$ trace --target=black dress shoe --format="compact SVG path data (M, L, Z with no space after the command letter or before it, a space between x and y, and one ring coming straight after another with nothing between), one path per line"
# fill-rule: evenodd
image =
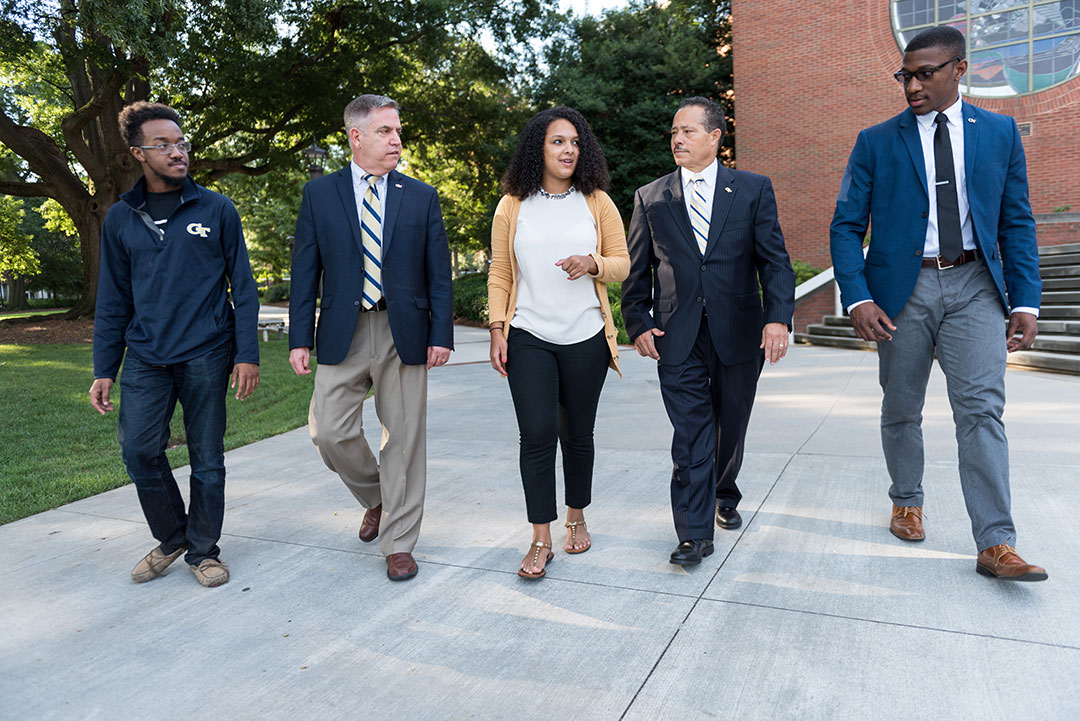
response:
M739 528L742 524L742 519L739 513L734 507L718 506L715 514L716 525L727 530L733 530Z
M670 563L683 566L696 565L700 563L703 558L713 553L714 549L712 540L704 539L685 541L681 542L676 549L670 556Z

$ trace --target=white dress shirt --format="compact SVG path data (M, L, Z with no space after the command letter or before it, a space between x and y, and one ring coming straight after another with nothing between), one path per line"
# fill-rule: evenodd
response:
M683 187L684 203L688 217L692 217L691 195L694 191L691 181L696 175L700 175L704 181L701 185L700 190L710 214L710 225L711 223L711 213L718 172L718 163L716 159L701 172L696 174L684 168L680 169L681 182Z
M353 188L358 220L362 218L362 208L365 195L369 186L374 184L379 200L379 217L385 223L383 208L385 208L388 173L374 178L374 183L370 183L363 177L369 173L362 168L354 161L350 161L352 176Z

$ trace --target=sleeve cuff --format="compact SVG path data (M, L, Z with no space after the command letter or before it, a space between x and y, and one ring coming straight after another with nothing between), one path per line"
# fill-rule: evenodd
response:
M850 314L851 310L860 305L867 303L872 302L872 299L867 299L858 301L846 307L846 311Z
M1020 312L1028 313L1034 315L1037 319L1039 316L1039 308L1018 306L1011 309L1010 315L1015 313Z

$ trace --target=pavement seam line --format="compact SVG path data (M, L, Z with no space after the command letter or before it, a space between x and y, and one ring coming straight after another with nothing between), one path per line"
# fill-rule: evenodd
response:
M856 365L815 428L808 435L796 451L790 455L784 466L777 475L770 487L715 571L692 604L690 609L673 634L642 682L627 706L619 717L619 721L623 720L631 708L682 629L686 622L702 600L706 591L712 584L767 501L793 460L812 439L829 417L848 387L852 379L862 363L861 357Z
M886 620L848 616L817 611L726 599L707 598L703 601L709 602L765 609L789 613L793 613L864 623L964 636L1048 647L1080 652L1080 647L1064 644L1005 636L914 624Z

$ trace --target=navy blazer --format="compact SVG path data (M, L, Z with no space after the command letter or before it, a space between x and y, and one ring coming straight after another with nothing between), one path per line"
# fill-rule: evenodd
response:
M360 309L363 280L362 240L350 166L306 183L295 233L290 292L290 348L306 347L317 349L319 364L340 364L348 352ZM453 306L449 248L437 194L433 187L392 170L388 175L386 196L383 207L382 282L392 336L401 362L408 365L426 364L428 346L453 347ZM315 326L315 304L320 278L323 286L317 332Z
M709 332L721 363L728 365L743 363L762 354L761 339L763 325L775 321L789 326L793 316L795 277L778 222L775 196L768 177L719 165L705 257L700 254L687 214L679 169L637 190L628 236L631 265L629 277L623 283L622 310L628 334L632 339L654 326L666 334L654 338L661 364L680 364L686 359L697 336L703 309L707 309Z
M885 122L860 132L844 173L831 226L831 255L844 306L871 299L890 317L895 317L910 298L920 271L928 221L929 199L925 166L916 114L909 108ZM1014 118L990 112L963 102L964 158L967 193L975 241L998 289L1004 310L1019 306L1039 308L1041 293L1035 226L1030 207L1023 146ZM873 222L870 245L864 260L862 246L871 218Z

